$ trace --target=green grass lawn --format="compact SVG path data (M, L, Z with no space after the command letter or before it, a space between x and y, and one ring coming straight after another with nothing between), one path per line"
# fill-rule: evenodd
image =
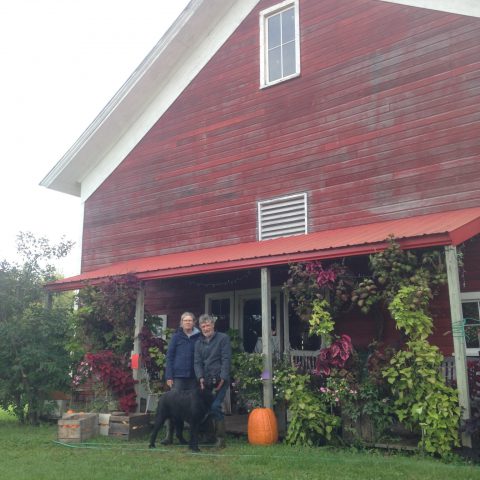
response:
M183 447L148 449L148 438L128 442L104 437L98 437L88 442L69 447L56 443L57 426L53 424L36 427L21 426L15 419L0 410L0 480L54 480L59 479L66 480L181 479L197 480L208 479L310 479L354 480L358 479L387 480L399 479L438 480L444 479L453 480L480 479L480 466L473 466L459 460L449 464L426 457L324 448L294 448L281 444L263 447L249 445L245 439L228 438L228 448L220 451L205 447L200 454L193 454Z

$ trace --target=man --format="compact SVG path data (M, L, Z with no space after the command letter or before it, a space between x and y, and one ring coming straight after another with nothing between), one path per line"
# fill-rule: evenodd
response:
M201 389L209 388L213 389L215 396L211 409L211 415L214 421L216 436L216 447L221 448L225 448L225 422L222 407L222 403L226 394L230 381L231 347L228 335L215 331L215 318L207 314L202 314L199 319L199 325L202 335L195 345L194 364L195 375L199 381Z

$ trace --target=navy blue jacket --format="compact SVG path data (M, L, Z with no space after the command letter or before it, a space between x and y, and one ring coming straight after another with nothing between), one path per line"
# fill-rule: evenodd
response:
M180 327L174 335L173 335L169 343L167 353L166 371L165 375L167 380L177 378L195 378L194 367L194 354L195 344L200 336L200 331L194 327L193 333L189 338Z

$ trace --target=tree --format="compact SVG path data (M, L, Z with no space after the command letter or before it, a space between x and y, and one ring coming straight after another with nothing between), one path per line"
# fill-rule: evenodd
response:
M53 259L60 259L67 255L74 243L64 240L53 246L47 238L36 238L33 234L21 232L17 237L17 250L23 260L23 264L12 264L4 260L0 262L0 407L11 408L22 422L37 423L45 400L51 391L68 388L70 382L71 360L68 346L71 338L73 302L67 303L59 296L48 311L44 306L45 293L44 284L58 277L54 266L49 262Z
M119 277L110 277L108 281L98 286L88 286L80 290L77 297L78 309L75 316L76 338L79 348L84 348L90 352L97 352L103 350L111 350L117 354L130 356L133 345L135 309L139 282L132 274Z

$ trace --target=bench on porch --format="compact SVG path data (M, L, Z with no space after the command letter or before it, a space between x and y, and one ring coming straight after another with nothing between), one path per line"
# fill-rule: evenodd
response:
M319 354L320 350L311 351L309 350L297 350L291 349L289 351L290 361L292 366L304 372L308 373L312 373L316 366L316 361Z

